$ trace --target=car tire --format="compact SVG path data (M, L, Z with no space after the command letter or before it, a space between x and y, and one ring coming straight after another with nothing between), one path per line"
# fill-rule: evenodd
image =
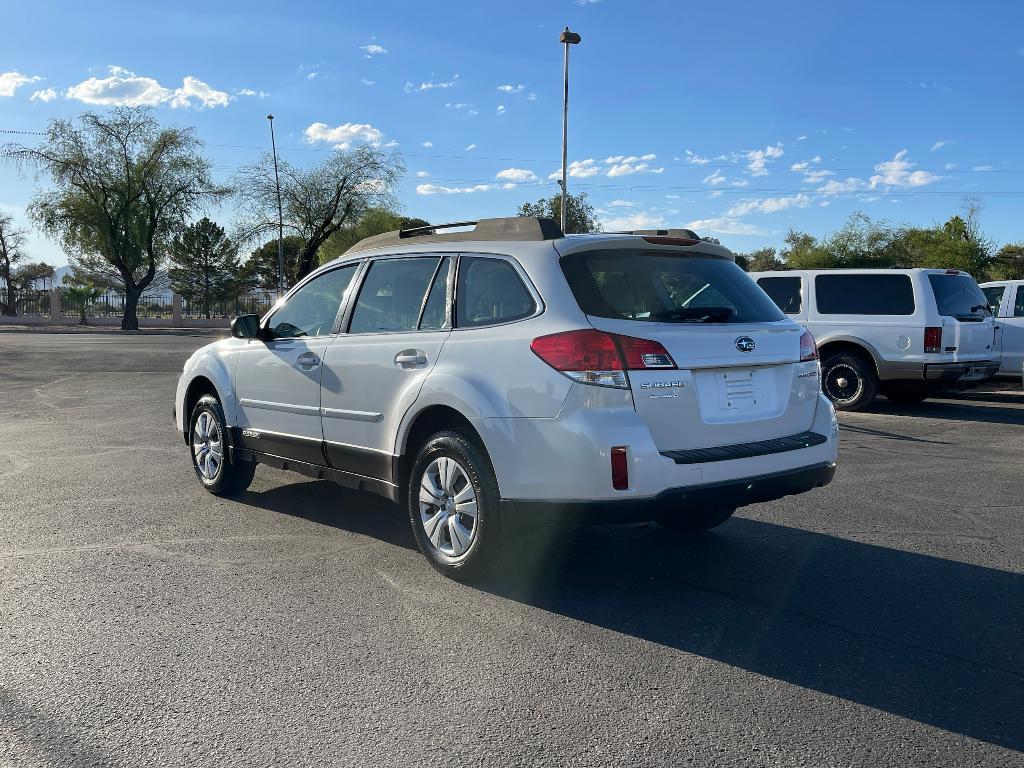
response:
M908 406L919 405L927 398L928 394L927 390L922 386L908 386L904 387L898 386L891 386L883 389L883 393L887 399L897 405Z
M452 579L465 582L479 579L494 567L501 553L503 533L500 506L500 496L494 471L484 449L462 434L454 431L444 431L432 435L417 453L410 475L407 502L410 523L419 549L437 571Z
M202 486L212 494L220 496L233 496L247 489L253 480L256 464L248 461L233 462L228 447L228 429L222 406L214 395L205 395L199 399L190 416L188 434L194 471Z
M665 529L681 533L697 533L709 530L726 522L735 513L735 508L700 510L694 511L683 509L670 514L666 513L657 518L658 524Z
M872 364L859 355L841 352L830 356L822 362L822 391L832 402L837 411L858 411L869 407L878 393L879 383Z

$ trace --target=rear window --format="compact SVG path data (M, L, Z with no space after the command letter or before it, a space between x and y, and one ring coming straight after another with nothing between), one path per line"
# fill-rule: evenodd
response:
M928 276L935 298L939 314L963 321L981 321L988 315L988 300L971 275L962 274L929 274Z
M798 276L790 276L788 277L767 277L758 279L757 283L768 295L777 306L786 314L799 314L802 309L802 288L801 284L802 278Z
M902 274L823 274L815 276L815 288L817 311L821 314L852 315L912 315L916 309L910 276Z
M763 291L759 290L745 273L730 260L684 254L630 250L603 250L576 253L562 258L561 266L580 308L590 316L653 322L686 323L745 323L779 321L785 317Z

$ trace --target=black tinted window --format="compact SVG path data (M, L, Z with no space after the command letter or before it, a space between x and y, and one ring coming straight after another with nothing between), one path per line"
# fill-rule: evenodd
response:
M997 315L1005 290L1005 286L987 287L982 289L993 315ZM1020 295L1017 300L1020 301Z
M912 283L909 275L895 274L833 274L815 276L815 287L817 310L822 314L882 315L910 315L914 313L915 307Z
M757 280L758 285L763 289L777 306L784 312L788 314L798 314L802 308L802 300L801 277L797 276L789 277L765 277Z
M272 314L267 325L275 338L291 338L307 336L319 336L331 334L345 293L356 270L356 264L324 273L303 286L290 296L285 304Z
M459 327L470 327L514 321L532 315L536 309L535 302L514 267L505 260L481 257L463 257L460 262L457 284L456 301Z
M1024 285L1018 285L1016 289L1016 295L1013 316L1016 317L1024 317Z
M973 278L966 274L933 274L927 275L936 300L939 314L965 321L980 321L987 315L988 300Z
M437 257L382 260L373 262L360 290L349 329L349 333L379 333L415 330L424 298L439 261Z
M627 250L604 250L572 254L562 259L561 266L580 307L587 315L652 322L676 322L745 323L783 320L784 316L763 291L759 290L745 273L731 261L676 253Z
M422 319L419 326L421 330L436 330L448 327L447 310L447 287L450 265L453 260L449 257L445 257L442 261L440 267L437 272L425 305Z

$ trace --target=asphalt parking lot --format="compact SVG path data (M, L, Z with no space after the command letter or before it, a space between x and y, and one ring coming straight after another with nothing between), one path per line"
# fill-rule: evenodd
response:
M399 509L381 500L261 466L251 490L236 500L215 499L200 489L170 417L175 381L186 356L209 337L1 333L0 355L0 765L334 765L345 766L467 765L1024 766L1024 395L1017 391L978 393L901 410L881 399L871 413L843 415L839 472L833 485L809 494L742 510L726 525L698 541L680 540L652 525L577 529L560 535L539 533L518 544L514 561L485 584L469 588L443 579L419 556Z

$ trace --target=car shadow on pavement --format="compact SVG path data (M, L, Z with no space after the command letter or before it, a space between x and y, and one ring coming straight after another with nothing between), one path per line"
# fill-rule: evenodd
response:
M758 521L736 518L696 541L679 538L653 524L536 532L519 543L505 564L483 589L519 602L978 739L1019 750L1024 749L1024 576Z
M969 399L964 399L958 402L937 402L929 399L918 405L911 406L897 405L883 399L877 400L865 413L903 417L921 418L1020 425L1024 425L1024 399L1013 401L1009 406L985 405L986 398ZM1019 403L1022 407L1017 408L1011 406Z

